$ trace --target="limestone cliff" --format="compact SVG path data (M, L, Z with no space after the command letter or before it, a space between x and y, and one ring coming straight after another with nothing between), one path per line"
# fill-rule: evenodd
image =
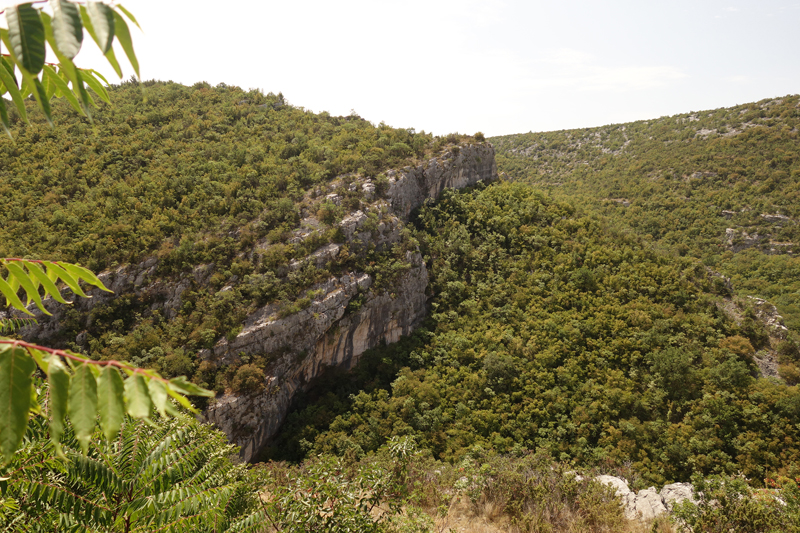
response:
M248 317L241 332L231 341L223 339L213 349L202 353L204 357L226 362L244 354L283 354L268 367L267 384L262 392L246 396L225 394L210 405L206 414L207 420L219 426L241 449L242 459L251 460L274 436L285 418L295 393L309 384L327 367L352 368L363 352L384 342L391 343L411 332L424 316L428 278L426 267L419 253L409 252L406 258L411 268L388 290L372 290L373 278L365 273L349 273L339 278L332 278L314 289L321 293L306 310L280 319L272 306L266 306ZM342 219L341 227L348 241L371 239L382 246L397 241L400 227L408 220L409 214L427 199L437 197L447 187L459 188L498 178L492 145L481 144L457 147L418 166L389 172L387 202L378 201L370 208L374 211L388 208L388 219L376 233L360 232L368 217L360 210ZM360 292L366 297L358 312L346 313L347 305ZM325 253L336 254L336 250L326 249ZM370 183L364 183L364 189L369 190Z

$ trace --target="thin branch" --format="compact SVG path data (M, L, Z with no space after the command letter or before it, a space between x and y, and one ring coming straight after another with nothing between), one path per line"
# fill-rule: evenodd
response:
M165 384L170 384L169 380L158 375L152 371L140 368L134 367L129 364L115 360L97 361L62 350L42 346L19 340L7 339L0 339L0 345L10 345L14 347L21 347L28 351L35 350L44 352L84 364L89 364L99 366L112 366L131 374L140 374L144 376L161 382Z

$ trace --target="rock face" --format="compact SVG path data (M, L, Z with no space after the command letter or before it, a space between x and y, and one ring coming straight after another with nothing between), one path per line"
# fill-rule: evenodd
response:
M615 489L616 495L620 500L625 516L630 520L651 521L661 514L671 511L675 505L685 500L695 501L693 487L688 483L676 483L664 486L659 493L654 487L642 490L637 493L630 490L626 481L614 476L602 475L596 477L595 481L609 486Z
M267 382L262 392L246 396L226 394L212 402L206 413L207 420L217 425L241 448L241 457L251 461L276 433L283 422L296 392L305 388L328 367L351 369L363 352L384 342L391 343L410 333L426 314L427 269L418 252L409 252L405 259L412 267L388 290L374 291L372 277L364 273L354 272L328 281L314 288L320 295L305 310L281 319L270 305L260 309L246 319L242 331L231 341L223 339L211 350L204 351L200 356L224 363L234 361L241 354L280 354L267 370ZM427 199L435 199L446 188L461 188L498 179L493 147L487 143L457 147L416 167L388 172L389 186L386 202L379 201L370 208L370 212L387 211L388 220L368 232L369 215L360 210L345 216L340 225L347 241L368 241L377 246L386 246L398 241L403 223L407 222L410 213ZM359 295L364 299L359 309L347 312L348 305ZM311 254L335 254L337 250L329 248Z
M296 392L309 384L328 367L351 369L363 352L384 342L391 343L410 333L424 316L428 278L426 267L419 254L415 253L409 259L414 266L397 283L394 296L387 291L373 292L368 290L373 280L367 274L349 275L328 281L332 290L306 310L282 319L271 320L258 316L248 318L249 323L234 341L217 345L213 351L228 359L235 353L284 353L269 369L268 382L263 392L247 396L227 394L215 401L206 412L207 420L221 428L232 441L240 445L242 458L250 461L277 432L287 413ZM360 291L366 291L366 300L358 311L346 313L347 303Z
M412 210L421 205L428 198L437 198L446 187L458 189L473 185L479 180L490 181L498 178L493 146L486 144L455 147L443 157L430 159L427 163L414 168L408 167L399 171L390 171L386 174L390 182L389 195L392 210L398 216L406 220Z

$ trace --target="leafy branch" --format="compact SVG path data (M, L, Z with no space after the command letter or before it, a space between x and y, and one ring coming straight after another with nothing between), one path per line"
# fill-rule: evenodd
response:
M122 71L112 46L115 39L121 47L138 78L139 66L133 47L130 31L126 19L139 27L135 17L121 5L112 7L101 2L87 2L83 5L65 0L50 0L52 15L34 7L33 2L9 6L4 10L7 28L0 28L0 44L5 45L7 52L0 57L0 123L11 138L9 116L3 96L8 93L21 118L28 123L24 99L31 94L52 126L51 110L49 102L52 97L64 97L77 112L91 119L90 108L97 106L85 87L91 88L102 101L110 103L108 92L100 81L109 84L96 70L77 68L72 61L81 49L85 29L102 52L118 76L122 79ZM48 45L57 58L57 64L47 64L46 59ZM17 78L15 68L21 75Z
M170 398L191 411L195 410L186 395L212 396L212 392L192 384L184 377L165 379L154 371L137 368L127 363L114 360L96 361L67 350L54 349L18 340L0 337L0 451L8 462L21 444L31 413L40 414L43 408L36 399L33 376L37 367L46 375L49 383L50 436L60 454L59 442L64 430L64 419L68 414L84 453L88 448L89 439L98 422L108 440L113 440L117 435L125 413L136 419L149 419L154 409L163 416L175 414L176 410ZM0 289L8 306L27 314L32 315L17 293L24 292L29 306L32 302L45 314L50 314L44 306L43 298L50 297L61 303L71 303L63 297L57 283L63 283L76 295L89 297L80 286L80 281L111 292L91 271L80 266L64 262L4 258L0 260L7 273L7 277L0 276Z

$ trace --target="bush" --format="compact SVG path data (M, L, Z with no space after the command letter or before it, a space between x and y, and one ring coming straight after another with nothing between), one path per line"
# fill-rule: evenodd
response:
M774 489L762 490L753 490L744 478L714 475L704 479L700 476L693 477L693 483L700 500L695 504L688 500L683 501L674 508L673 513L682 531L691 531L708 533L749 532L781 531L787 533L800 532L800 508L797 497L797 484L789 479L785 480L783 492Z
M245 364L238 368L231 382L231 388L234 393L239 394L251 394L263 390L265 383L265 376L264 371L255 365L251 364Z

